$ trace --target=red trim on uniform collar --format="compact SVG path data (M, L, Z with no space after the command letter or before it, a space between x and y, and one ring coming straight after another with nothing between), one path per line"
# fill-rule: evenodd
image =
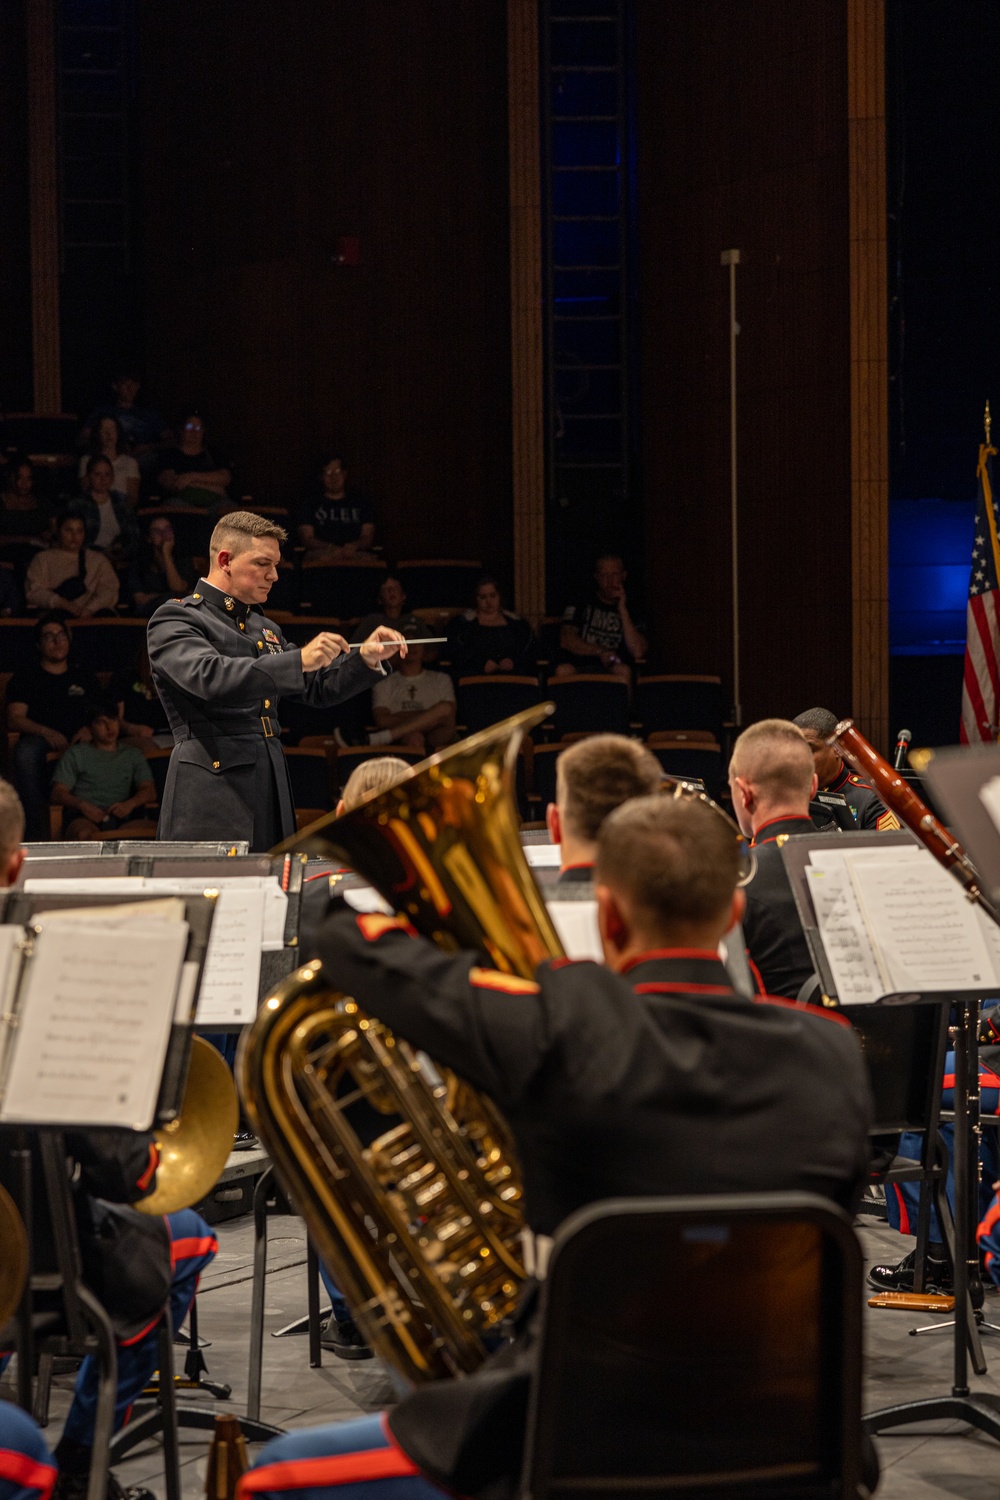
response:
M717 951L679 948L651 950L644 952L629 960L618 972L623 975L639 964L650 961L666 959L691 959L710 960L720 964L722 961Z
M761 843L772 841L771 839L760 840L760 833L766 828L782 822L801 822L813 827L812 820L808 815L785 814L769 819L755 831L751 847L757 846Z
M580 861L565 865L561 865L559 872L561 875L573 870L579 870L584 869L592 871L595 867L595 863L592 859L591 861Z

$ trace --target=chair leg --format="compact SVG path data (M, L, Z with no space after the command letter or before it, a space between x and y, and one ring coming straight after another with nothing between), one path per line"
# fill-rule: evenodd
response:
M54 1366L54 1356L49 1353L41 1353L38 1362L38 1371L33 1403L32 1414L37 1425L43 1428L48 1425L51 1384Z
M173 1339L169 1303L161 1319L158 1331L159 1382L158 1401L162 1418L166 1500L181 1500L181 1485L179 1467L179 1444L173 1357Z
M320 1368L322 1364L321 1330L320 1323L320 1300L319 1289L320 1281L318 1256L311 1240L307 1239L307 1294L309 1349L309 1363L311 1368Z
M267 1214L266 1201L272 1178L272 1169L268 1168L257 1181L253 1195L254 1237L253 1271L248 1376L247 1416L252 1421L258 1421L260 1414L262 1378L262 1360L264 1325L267 1243Z
M98 1351L98 1392L90 1472L88 1479L87 1500L106 1500L110 1454L110 1445L113 1434L118 1372L117 1350L110 1324L97 1325Z

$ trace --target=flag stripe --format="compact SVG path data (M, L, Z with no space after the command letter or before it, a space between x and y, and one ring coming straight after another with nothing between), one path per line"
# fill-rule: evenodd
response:
M1000 550L995 502L993 496L991 460L996 451L986 444L981 444L977 469L978 491L967 610L967 636L962 695L960 737L963 743L994 742L1000 699L1000 623L998 561Z

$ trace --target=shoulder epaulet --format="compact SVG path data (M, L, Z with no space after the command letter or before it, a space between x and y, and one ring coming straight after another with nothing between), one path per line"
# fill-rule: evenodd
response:
M176 601L186 605L200 605L203 601L203 596L199 593L194 593Z
M850 784L874 791L874 787L865 779L856 773L851 772L848 777Z

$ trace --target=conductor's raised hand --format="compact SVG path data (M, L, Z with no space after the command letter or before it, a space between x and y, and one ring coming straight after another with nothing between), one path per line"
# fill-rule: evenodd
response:
M398 652L401 657L406 657L408 648L405 637L398 631L388 626L378 626L360 647L360 653L369 667L375 670L382 661L390 658Z
M302 670L306 673L314 672L327 666L339 656L349 651L349 644L342 635L329 632L321 632L306 644L301 651Z

